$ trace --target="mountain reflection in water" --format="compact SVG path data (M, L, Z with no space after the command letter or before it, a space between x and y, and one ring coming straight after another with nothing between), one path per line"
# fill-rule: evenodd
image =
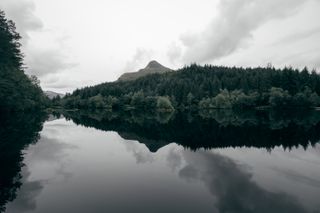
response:
M82 111L74 113L65 113L66 118L78 124L106 131L115 131L124 138L130 140L137 140L145 145L153 152L169 143L174 142L191 149L206 148L231 147L256 147L270 149L276 146L282 146L289 149L300 145L306 148L307 146L316 144L320 139L320 112L314 111L301 112L289 111L284 112L270 111L266 111L258 112L254 111L240 112L235 112L228 110L214 111L203 111L199 114L167 113L162 113L155 115L157 116L138 113L116 114L112 112L105 111L101 112L87 111Z
M1 193L0 202L2 211L11 212L198 212L313 212L320 209L317 199L320 195L320 147L318 143L320 136L320 114L314 110L300 114L295 112L248 112L214 111L197 114L186 114L180 113L151 115L134 113L122 114L107 112L96 112L81 111L64 113L64 118L47 120L41 132L44 116L24 115L25 120L14 117L3 117L1 136L3 140L1 153L13 153L9 156L1 155L1 160L10 164L1 163ZM21 141L21 145L14 145L16 141Z

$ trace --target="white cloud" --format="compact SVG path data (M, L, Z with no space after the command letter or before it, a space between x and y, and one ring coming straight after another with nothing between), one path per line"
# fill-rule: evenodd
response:
M35 6L34 2L27 0L1 0L0 4L0 8L4 10L8 18L13 20L15 23L18 31L22 37L25 44L28 39L29 39L29 32L32 31L40 30L43 28L43 24L41 20L37 17L34 14Z
M263 66L270 62L280 66L285 65L319 67L319 54L320 42L317 30L320 26L319 19L320 0L174 0L151 1L147 0L110 0L106 1L96 0L89 1L81 0L0 0L0 8L6 11L9 18L17 23L18 30L23 36L23 51L26 56L27 73L39 75L44 90L57 88L61 91L67 91L108 81L116 80L123 72L132 72L144 67L151 60L156 60L168 67L175 69L191 62L243 66Z
M253 32L267 22L271 20L287 17L296 13L303 4L308 1L303 0L244 0L225 0L220 2L218 9L219 13L203 32L190 34L183 34L181 38L185 51L182 57L183 62L188 63L195 61L198 62L208 62L231 54L244 45L253 38Z
M42 77L64 71L76 65L67 61L68 57L63 53L64 49L64 42L66 39L65 35L58 35L45 28L45 25L40 18L35 15L35 11L36 7L33 1L29 0L1 0L0 6L5 12L7 17L15 22L17 28L17 32L22 36L22 50L25 56L26 73L38 76L42 81Z
M137 71L138 68L146 65L142 63L146 63L148 61L152 60L152 58L154 55L154 51L150 49L139 48L137 49L136 49L135 53L132 58L131 60L127 61L126 66L125 64L124 72L130 72Z

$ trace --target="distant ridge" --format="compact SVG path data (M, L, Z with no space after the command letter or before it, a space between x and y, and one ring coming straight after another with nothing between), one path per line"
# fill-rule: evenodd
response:
M125 73L119 77L118 81L130 81L135 80L139 78L150 74L159 73L163 73L167 72L172 71L171 69L164 66L157 62L158 61L152 60L154 61L150 61L147 66L143 69L138 70L140 71L134 72Z
M44 91L45 95L50 99L52 99L58 96L60 96L60 98L64 97L64 94L58 93L51 91Z

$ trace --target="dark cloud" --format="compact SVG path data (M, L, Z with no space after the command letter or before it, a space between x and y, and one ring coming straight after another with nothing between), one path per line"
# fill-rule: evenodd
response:
M234 52L252 38L252 32L267 22L274 19L284 18L296 13L303 4L308 1L302 0L232 0L225 0L220 2L218 9L219 13L217 17L211 22L203 32L194 34L190 33L181 36L181 41L185 50L183 54L180 57L184 63L195 62L206 62L226 56ZM171 54L171 60L174 60L174 57L179 57L177 54Z
M207 186L214 198L218 212L308 212L299 203L296 199L283 193L276 193L270 192L260 187L252 180L251 175L246 169L236 163L232 160L224 156L207 151L200 150L196 152L184 151L183 156L186 164L179 172L180 177L189 180L200 180Z

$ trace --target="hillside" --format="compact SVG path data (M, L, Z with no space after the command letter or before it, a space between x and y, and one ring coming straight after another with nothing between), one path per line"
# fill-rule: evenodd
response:
M136 72L133 72L125 73L119 77L118 81L130 81L135 80L141 77L151 74L160 73L160 74L163 73L167 72L172 71L172 70L162 65L156 61L152 60L154 61L149 62L149 64L144 68Z
M44 94L50 99L52 99L58 96L61 98L64 97L64 94L51 91L44 91Z
M291 68L277 69L272 67L262 68L250 68L213 66L209 65L201 66L193 64L173 72L159 73L147 75L132 81L120 81L100 84L95 86L78 89L71 94L66 96L62 101L62 105L67 108L85 108L142 109L146 110L163 109L167 110L178 109L201 109L224 108L252 108L265 106L281 108L292 107L302 107L306 108L319 106L320 102L320 75L314 70L311 72L306 69L300 70Z

